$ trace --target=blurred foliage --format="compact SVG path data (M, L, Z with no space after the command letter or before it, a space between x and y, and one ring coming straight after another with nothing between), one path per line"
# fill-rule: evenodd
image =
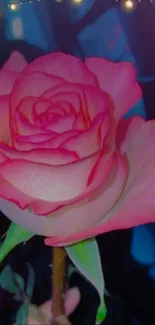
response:
M19 274L13 271L9 265L6 266L2 271L0 275L0 287L4 290L8 291L9 293L14 295L14 299L20 303L20 306L17 312L16 317L16 324L19 325L25 325L28 314L29 307L31 306L30 302L31 302L35 280L35 275L33 269L30 264L27 263L28 271L28 276L27 283L25 283L25 281L23 277ZM35 306L32 308L35 309Z

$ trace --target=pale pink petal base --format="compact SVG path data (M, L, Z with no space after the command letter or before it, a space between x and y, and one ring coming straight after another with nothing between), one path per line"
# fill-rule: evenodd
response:
M6 216L12 221L16 223L23 228L34 233L35 234L39 235L43 235L46 234L47 230L47 225L48 227L49 226L48 219L49 218L38 215L37 216L26 210L22 211L19 207L11 202L8 201L4 199L0 198L0 209L5 216Z
M4 179L8 181L14 187L26 195L29 195L33 200L38 199L43 200L46 202L57 202L69 200L73 199L77 197L86 190L87 184L91 171L95 164L97 160L99 154L98 153L86 159L69 164L56 166L41 163L37 163L30 161L22 160L9 160L4 164L0 165L0 173ZM18 172L18 178L17 175L17 170Z
M74 82L97 86L97 82L96 78L87 68L82 62L80 59L71 55L66 54L59 52L55 53L52 53L39 58L32 62L28 67L27 72L38 71L42 71L46 73L58 76L64 78L68 81L74 83Z
M68 236L73 233L77 233L94 225L102 219L102 215L106 215L110 208L110 207L114 205L123 189L127 174L127 170L125 161L119 156L117 156L114 173L112 177L105 184L92 194L90 200L86 199L71 206L67 206L46 217L46 216L35 215L35 214L25 210L23 211L14 204L7 201L3 199L0 199L0 208L7 217L21 226L39 235L50 236ZM117 175L119 177L114 177Z

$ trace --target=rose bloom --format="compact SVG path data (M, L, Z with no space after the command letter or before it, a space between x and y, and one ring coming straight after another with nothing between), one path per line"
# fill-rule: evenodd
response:
M41 57L28 65L22 55L14 51L0 72L0 197L0 209L11 220L36 234L46 236L46 245L65 245L112 230L130 227L155 220L155 121L146 122L138 116L123 121L124 114L141 98L141 90L136 81L136 71L130 62L115 63L99 58L88 58L84 63L78 58L60 53L55 53Z

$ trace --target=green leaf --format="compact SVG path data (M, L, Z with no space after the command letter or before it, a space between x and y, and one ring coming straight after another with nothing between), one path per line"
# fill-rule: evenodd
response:
M105 319L106 315L106 307L104 301L104 281L99 251L97 243L95 239L90 239L88 240L82 241L72 245L68 246L65 247L67 253L74 264L87 279L94 285L98 292L100 296L100 305L97 312L97 322L100 323Z
M29 299L30 300L31 300L33 292L35 281L35 275L34 271L32 267L29 263L27 263L28 271L28 277L26 289L26 293Z
M2 262L9 252L19 244L23 242L27 241L33 237L34 235L34 234L22 228L15 223L12 222L7 232L6 238L5 238L3 243L1 247L0 248L0 262Z
M16 324L19 325L25 325L27 324L28 310L29 305L30 304L26 303L22 305L21 306L18 310L16 316Z
M13 294L19 295L20 294L20 290L18 284L16 284L14 279L14 275L9 265L7 266L3 269L3 270L0 275L0 287L9 292Z

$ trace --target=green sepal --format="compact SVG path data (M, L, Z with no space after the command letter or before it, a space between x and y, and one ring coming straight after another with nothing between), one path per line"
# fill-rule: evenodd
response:
M4 259L12 249L13 249L19 244L23 242L25 242L32 238L34 235L34 234L22 228L18 225L16 223L12 222L11 225L10 225L5 238L0 248L0 261L1 263Z
M97 324L101 324L105 319L107 314L107 310L103 297L100 302L100 305L97 310L96 320Z
M97 317L96 319L97 323L101 323L105 319L107 311L106 312L106 307L104 301L104 288L105 290L102 268L99 251L97 243L95 239L96 238L92 238L87 240L76 243L65 247L67 253L71 260L74 264L85 277L94 285L98 292L100 297L100 305L97 312Z

